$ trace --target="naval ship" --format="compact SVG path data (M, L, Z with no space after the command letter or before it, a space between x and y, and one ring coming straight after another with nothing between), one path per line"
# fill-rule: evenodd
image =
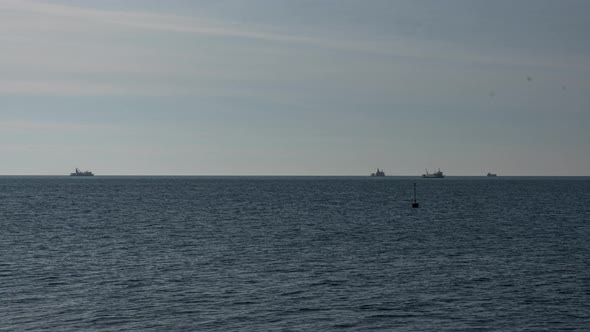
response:
M384 177L385 175L384 171L379 169L378 167L375 173L371 173L370 176L375 177Z
M77 168L76 168L74 173L70 173L70 176L94 176L94 174L90 171L81 171Z

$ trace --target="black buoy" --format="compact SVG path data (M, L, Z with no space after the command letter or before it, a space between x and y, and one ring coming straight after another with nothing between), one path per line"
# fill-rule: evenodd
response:
M416 183L414 183L414 199L412 204L412 208L419 208L419 204L416 199Z

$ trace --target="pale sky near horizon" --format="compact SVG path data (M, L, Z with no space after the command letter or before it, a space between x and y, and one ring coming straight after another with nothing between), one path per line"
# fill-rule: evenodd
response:
M0 174L67 174L77 167L103 175L367 175L378 167L393 175L413 175L440 168L450 175L482 175L489 171L505 175L590 175L590 19L590 1L500 0L399 1L395 0L296 0L116 1L63 0L59 1L0 0Z

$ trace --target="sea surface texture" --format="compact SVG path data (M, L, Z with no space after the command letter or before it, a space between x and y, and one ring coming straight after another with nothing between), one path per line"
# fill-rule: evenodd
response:
M590 327L590 178L468 178L422 179L417 178L247 177L98 177L90 178L50 177L0 177L0 331L455 331L588 331ZM411 209L413 182L417 182L419 209Z

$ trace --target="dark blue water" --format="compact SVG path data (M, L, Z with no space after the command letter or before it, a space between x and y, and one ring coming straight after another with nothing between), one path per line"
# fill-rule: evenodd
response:
M200 178L97 177L93 178L47 177L0 177L0 330L101 331L359 331L459 331L463 330L530 331L590 330L590 178L491 179L485 178L410 179L398 178ZM419 209L410 208L413 181L418 182Z

